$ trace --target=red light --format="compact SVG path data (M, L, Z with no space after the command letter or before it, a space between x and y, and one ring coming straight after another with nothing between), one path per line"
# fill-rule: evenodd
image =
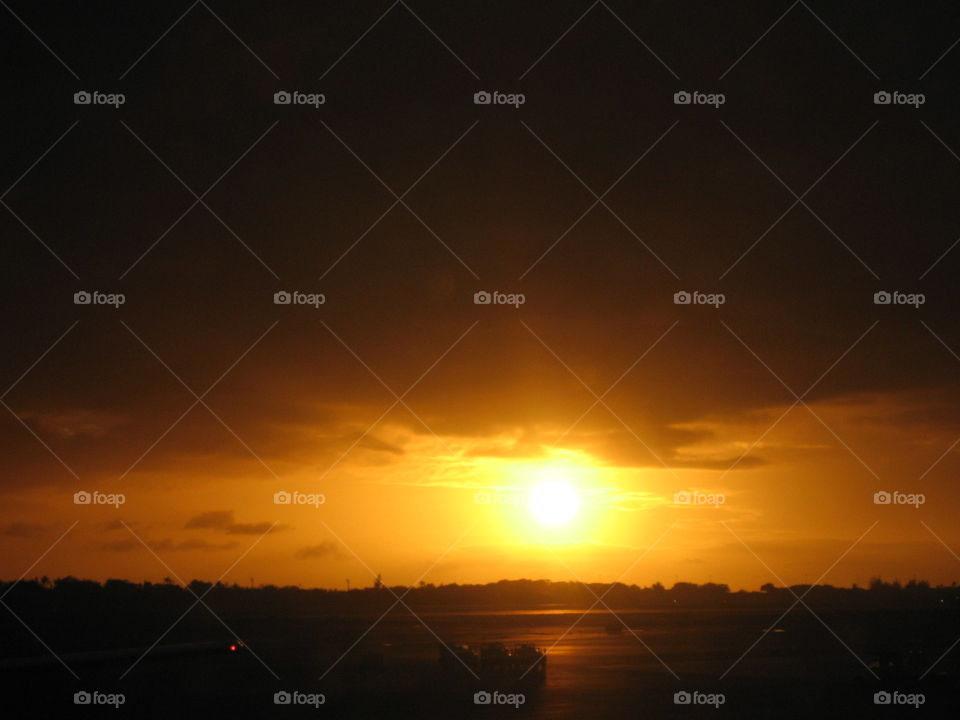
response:
M238 649L236 644L232 644L229 646L229 650L232 652L236 652L237 650Z

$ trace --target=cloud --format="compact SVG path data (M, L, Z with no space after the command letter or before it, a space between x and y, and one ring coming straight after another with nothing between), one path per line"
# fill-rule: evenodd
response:
M45 528L40 525L21 522L14 522L0 528L0 535L8 537L21 538L33 538L41 536Z
M261 535L273 531L280 530L282 526L267 521L256 523L233 523L225 527L226 534L237 535Z
M83 409L54 409L43 411L26 411L18 415L25 420L31 420L41 429L63 439L94 438L102 438L113 429L124 422L123 417L114 413Z
M325 541L315 545L308 546L300 549L295 553L295 557L299 559L310 559L326 557L334 557L340 555L340 550L336 543L329 541Z
M261 535L271 531L277 531L285 527L266 521L254 523L238 523L234 521L234 511L208 511L189 519L184 527L188 529L209 529L218 530L231 535Z
M185 525L186 529L221 529L233 522L234 511L208 511L189 519Z
M148 547L156 552L199 551L221 551L236 547L238 543L234 542L212 543L205 540L192 538L180 541L165 538L158 541L147 541ZM134 539L107 542L101 545L99 549L111 552L127 552L143 547L141 543Z

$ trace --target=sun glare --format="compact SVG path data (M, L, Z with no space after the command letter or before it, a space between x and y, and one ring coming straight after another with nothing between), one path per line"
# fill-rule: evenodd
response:
M550 479L541 482L531 489L530 496L530 510L540 524L550 526L561 526L566 525L576 516L580 506L580 499L574 487L565 481L557 479Z

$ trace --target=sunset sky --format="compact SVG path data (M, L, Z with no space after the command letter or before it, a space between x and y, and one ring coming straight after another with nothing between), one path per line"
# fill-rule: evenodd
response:
M750 13L680 2L534 3L384 2L348 10L349 3L307 3L267 14L249 3L103 10L85 6L54 16L26 1L0 12L0 54L21 72L5 80L0 222L4 339L0 362L0 579L46 575L159 581L166 577L327 587L365 586L380 572L387 583L485 582L518 577L639 583L713 580L756 590L763 582L865 584L874 576L950 584L959 575L960 335L956 281L960 266L960 128L957 123L960 13L947 2L893 10L866 3L754 4ZM529 505L530 491L543 484L573 489L578 511L568 522L545 525ZM74 105L80 90L125 94L121 107ZM674 92L724 93L722 107L675 105ZM924 93L921 107L875 105L874 92ZM325 94L321 107L273 104L281 90ZM121 507L75 505L76 491L124 494ZM122 307L73 304L78 291L124 294ZM473 104L481 90L525 94L523 106ZM921 307L874 304L877 291L924 294ZM324 294L321 306L274 304L277 291ZM874 504L877 491L924 494L921 506ZM274 504L277 491L324 495L320 507ZM677 291L724 294L722 306L675 304ZM524 294L522 306L474 303L479 291ZM681 491L724 495L721 507L677 504Z

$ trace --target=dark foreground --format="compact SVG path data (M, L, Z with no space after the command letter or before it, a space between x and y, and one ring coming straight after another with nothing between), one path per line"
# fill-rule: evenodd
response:
M762 718L959 717L957 649L937 661L960 636L960 622L955 615L928 611L824 612L817 617L797 608L763 637L780 612L728 611L620 612L626 628L608 613L591 613L569 632L580 611L509 613L423 613L422 622L404 610L393 611L368 632L377 617L257 620L229 624L250 646L228 649L235 638L218 623L199 639L196 628L177 628L130 670L137 656L90 656L60 653L79 679L57 662L37 667L5 667L7 717L268 718L300 717L361 718L658 718L717 717ZM534 671L521 680L516 672L480 673L477 680L451 655L442 662L438 637L449 643L479 646L499 641L511 646L527 643L548 650L546 676L539 682ZM91 704L75 704L75 693L90 693ZM890 704L875 704L875 693L889 693ZM213 644L176 649L202 640Z

